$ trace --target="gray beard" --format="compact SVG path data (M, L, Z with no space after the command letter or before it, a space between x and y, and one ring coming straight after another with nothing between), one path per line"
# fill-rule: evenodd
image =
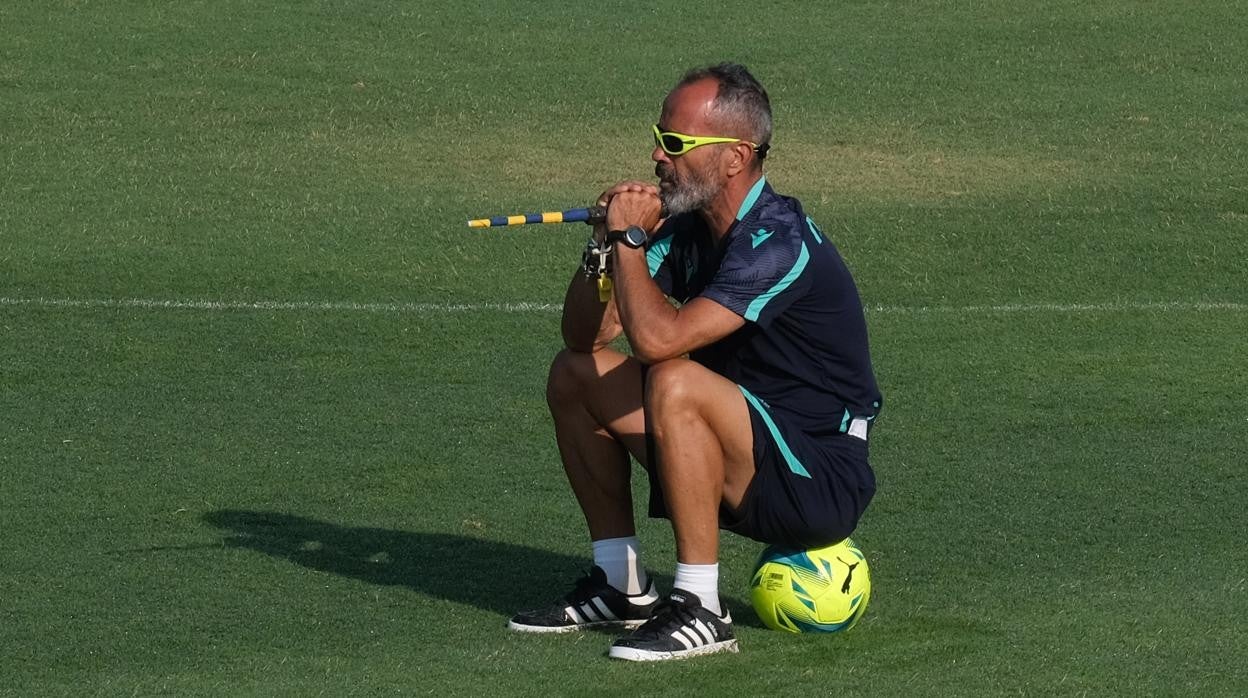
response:
M667 190L661 190L661 197L665 211L667 215L677 215L699 210L708 206L720 192L722 188L705 172L693 172L685 178L673 180L674 186Z

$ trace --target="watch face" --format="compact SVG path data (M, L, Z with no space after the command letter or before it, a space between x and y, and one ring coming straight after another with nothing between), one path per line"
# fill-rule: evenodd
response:
M625 236L628 244L634 248L643 246L647 240L647 235L644 229L636 226L630 226L625 232Z

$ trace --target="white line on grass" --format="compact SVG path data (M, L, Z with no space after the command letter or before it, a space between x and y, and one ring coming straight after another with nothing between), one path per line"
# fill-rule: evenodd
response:
M370 303L327 301L220 301L198 300L119 299L14 298L0 296L0 306L21 306L51 308L155 309L213 311L303 311L442 314L488 312L511 313L553 313L562 311L562 304L533 302L437 303ZM1078 314L1083 313L1248 311L1248 303L1222 302L1174 302L1049 303L1030 303L952 306L930 306L868 305L867 313L898 314L956 314L1045 313Z
M1218 302L1112 302L1095 304L1081 303L1032 303L956 306L867 306L868 312L907 314L927 314L938 313L961 314L1018 313L1071 313L1164 312L1230 311L1239 312L1248 310L1248 303Z
M483 312L521 313L560 312L563 304L536 303L532 302L499 303L372 303L304 301L217 301L195 300L11 298L0 297L0 306L29 306L51 308L115 308L220 311L314 311L433 314Z

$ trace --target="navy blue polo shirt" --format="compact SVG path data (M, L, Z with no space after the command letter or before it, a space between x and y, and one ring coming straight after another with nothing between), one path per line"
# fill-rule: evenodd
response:
M813 436L845 432L852 418L874 419L883 402L870 362L867 330L861 301L850 273L835 247L804 212L798 200L777 194L761 177L742 204L733 227L718 247L697 212L670 217L646 246L650 274L665 293L682 304L702 296L738 314L747 322L738 331L690 354L690 358L741 386L747 398L755 398L795 426Z

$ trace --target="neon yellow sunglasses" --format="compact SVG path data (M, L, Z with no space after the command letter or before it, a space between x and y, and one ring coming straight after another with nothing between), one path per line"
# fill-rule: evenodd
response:
M675 132L664 131L656 124L653 129L656 146L660 148L670 156L676 156L684 154L693 149L706 145L726 143L744 142L748 144L757 152L762 152L757 144L743 139L727 137L701 136L692 136Z

